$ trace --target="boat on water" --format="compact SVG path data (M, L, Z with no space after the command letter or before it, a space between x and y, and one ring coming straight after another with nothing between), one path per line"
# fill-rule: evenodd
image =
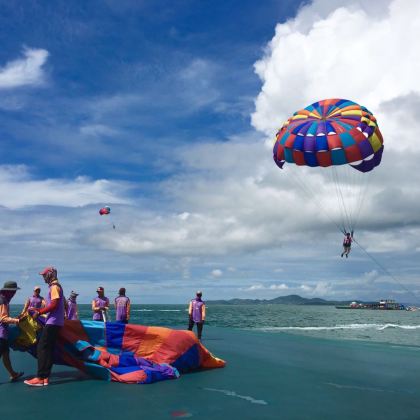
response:
M335 307L338 309L359 309L382 310L406 310L406 307L402 304L399 303L394 300L388 299L382 299L377 302L355 302L357 301L352 302L348 305L341 305Z

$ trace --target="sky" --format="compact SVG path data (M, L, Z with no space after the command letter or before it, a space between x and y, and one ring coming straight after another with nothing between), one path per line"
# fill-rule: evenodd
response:
M420 102L420 52L414 40L420 38L420 3L415 0L324 0L302 1L288 0L140 1L9 1L0 0L0 273L2 281L16 280L22 289L14 300L21 303L41 281L39 271L47 265L55 265L66 294L77 290L80 302L89 302L98 286L103 286L111 299L123 285L135 303L186 303L201 288L204 299L253 298L268 299L289 294L338 300L393 298L403 302L420 302L420 144L418 138ZM293 167L277 168L272 159L273 139L284 121L296 111L322 98L348 98L368 108L375 115L384 138L385 151L381 165L366 177L343 178L350 206L360 192L354 247L348 260L340 258L342 236L335 223L341 216L326 172ZM110 216L100 216L97 211L106 204L112 208Z

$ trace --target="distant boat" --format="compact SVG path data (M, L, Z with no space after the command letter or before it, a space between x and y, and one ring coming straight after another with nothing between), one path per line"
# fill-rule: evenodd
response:
M402 304L398 303L394 300L388 299L383 299L377 302L370 302L364 303L366 302L359 303L355 301L350 303L349 305L345 305L335 306L337 310L338 309L359 309L382 310L406 310L406 307Z

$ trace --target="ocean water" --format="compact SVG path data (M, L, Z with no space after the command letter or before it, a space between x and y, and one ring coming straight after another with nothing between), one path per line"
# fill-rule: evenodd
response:
M217 305L207 304L207 314L206 325L244 330L251 330L269 333L285 333L340 340L357 340L390 343L396 345L405 345L420 346L420 312L397 311L361 310L340 310L332 306L270 305ZM179 328L186 328L188 324L187 305L132 305L131 318L131 323ZM84 319L91 319L91 312L90 305L79 305L79 316ZM15 313L20 310L20 306L12 305ZM111 309L111 319L116 315Z

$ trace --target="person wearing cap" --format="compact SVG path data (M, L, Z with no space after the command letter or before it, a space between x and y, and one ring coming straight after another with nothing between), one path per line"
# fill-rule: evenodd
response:
M130 299L125 295L126 293L126 289L124 288L120 288L119 291L119 295L115 300L116 320L117 322L128 323L130 316Z
M70 320L78 320L78 308L76 300L78 294L73 291L71 291L71 293L67 301L66 314L67 319Z
M196 291L196 298L191 300L190 303L188 312L189 314L189 323L188 330L192 331L195 323L197 327L197 335L199 340L201 340L202 333L203 327L205 320L206 314L205 303L201 300L202 295L202 291Z
M11 300L19 289L16 282L8 280L0 290L0 358L2 358L4 365L10 376L10 381L14 382L22 376L24 372L18 372L13 369L10 359L8 340L8 330L9 324L19 324L19 318L10 317L9 310L9 305Z
M47 305L43 308L39 309L31 307L27 311L30 312L35 320L39 315L47 314L45 325L42 330L42 333L37 345L37 351L38 367L37 376L30 380L23 381L26 385L39 387L49 385L49 378L53 364L53 356L55 344L60 330L64 323L65 314L64 311L64 295L62 287L59 283L57 277L57 270L53 267L47 267L39 273L43 278L49 289L47 300Z
M29 297L28 298L25 303L23 310L22 308L21 316L25 315L30 307L38 309L40 309L46 306L44 298L40 296L41 288L40 286L35 286L33 290L33 296Z
M104 294L104 289L103 287L99 287L98 286L97 291L98 296L92 300L92 302L93 320L97 321L101 321L105 322L107 319L107 312L109 309L109 300Z

